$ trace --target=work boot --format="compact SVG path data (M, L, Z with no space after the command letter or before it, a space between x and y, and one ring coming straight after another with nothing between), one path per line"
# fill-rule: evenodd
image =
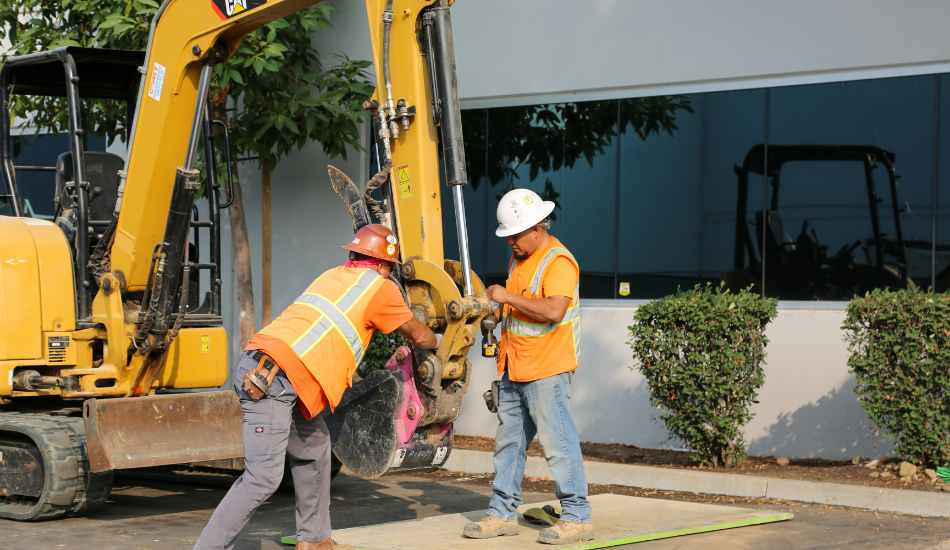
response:
M540 542L550 544L565 544L593 540L595 536L592 523L574 523L561 520L554 527L543 529L540 533L538 540Z
M328 539L315 543L299 541L296 543L295 550L356 550L353 546L336 543L332 538L328 538Z
M465 537L478 539L509 535L518 535L520 530L517 520L511 521L504 521L493 516L487 514L481 521L469 523L464 527L463 534Z

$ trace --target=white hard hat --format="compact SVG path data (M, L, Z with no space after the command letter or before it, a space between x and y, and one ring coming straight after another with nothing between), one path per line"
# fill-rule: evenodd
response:
M497 218L499 226L496 230L496 236L505 237L519 233L534 226L548 217L555 207L555 203L550 201L543 201L537 193L528 189L514 189L503 196L497 208Z

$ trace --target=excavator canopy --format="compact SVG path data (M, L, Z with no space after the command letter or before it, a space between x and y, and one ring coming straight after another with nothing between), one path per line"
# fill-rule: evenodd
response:
M88 48L70 46L42 52L9 58L3 63L2 86L12 85L12 94L66 97L67 85L62 65L69 54L75 63L79 79L78 91L81 98L135 100L142 74L139 69L145 64L145 51L137 51Z

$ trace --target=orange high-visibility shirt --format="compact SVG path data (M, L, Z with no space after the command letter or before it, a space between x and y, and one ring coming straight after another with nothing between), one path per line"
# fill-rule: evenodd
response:
M550 242L524 260L519 262L512 256L506 288L510 292L531 298L543 298L551 296L566 296L572 299L561 323L546 323L527 316L508 304L503 305L498 359L498 374L502 375L507 367L509 380L520 382L532 381L562 373L576 370L579 364L580 319L579 314L579 266L571 254L553 235Z
M305 292L275 320L252 338L246 349L263 351L277 362L297 392L299 405L306 418L311 418L329 404L333 411L346 388L352 385L352 378L375 329L388 334L413 318L397 285L369 269L339 267L328 271L315 280Z

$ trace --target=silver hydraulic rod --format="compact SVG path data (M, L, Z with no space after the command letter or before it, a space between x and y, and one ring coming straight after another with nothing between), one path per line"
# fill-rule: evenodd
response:
M184 169L192 170L196 164L198 145L201 140L201 136L202 124L213 71L213 67L210 63L203 65L198 88L198 96L195 107L195 111L189 139L188 149L184 165Z
M461 262L462 266L465 290L465 296L473 296L473 288L471 272L471 262L464 202L461 185L452 185L453 202L454 202Z

